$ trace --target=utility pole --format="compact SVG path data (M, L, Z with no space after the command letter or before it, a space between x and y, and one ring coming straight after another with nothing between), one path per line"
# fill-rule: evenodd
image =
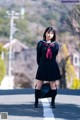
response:
M7 11L7 13L10 18L10 39L9 37L10 42L9 53L9 62L8 71L8 75L11 76L12 64L12 47L11 43L13 39L13 35L15 31L14 30L14 19L18 19L20 15L21 14L14 12L16 11L10 11L12 12Z
M14 18L14 11L11 11L10 16L10 42L9 55L9 64L8 75L11 76L11 72L12 68L11 67L12 55L12 47L11 43L13 39L13 30L14 20L13 16Z

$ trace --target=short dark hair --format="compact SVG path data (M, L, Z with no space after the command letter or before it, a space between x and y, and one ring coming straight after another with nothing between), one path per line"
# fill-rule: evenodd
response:
M55 30L51 27L47 27L45 31L44 30L43 39L45 42L46 38L46 32L50 32L50 31L54 33L54 35L52 39L51 38L51 42L56 41L56 34Z

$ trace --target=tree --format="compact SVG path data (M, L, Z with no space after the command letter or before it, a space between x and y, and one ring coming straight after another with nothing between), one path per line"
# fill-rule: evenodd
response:
M73 79L77 78L76 77L76 76L75 72L74 67L71 62L71 58L70 57L69 52L66 45L64 44L62 44L62 58L60 64L62 76L61 83L61 88L68 88L66 87L71 88Z
M62 44L61 50L62 56L62 58L60 62L60 66L62 75L62 78L60 82L61 82L60 85L61 88L66 88L67 87L66 80L66 63L69 55L68 50L65 44Z
M72 89L80 89L80 79L74 78L72 82L71 90Z
M67 86L69 88L71 88L73 80L76 78L77 78L74 67L71 63L71 62L70 58L69 58L66 63L66 74Z
M6 11L5 9L0 9L0 36L2 37L6 36L5 37L9 38L10 25L9 24L9 19L7 18Z
M3 59L2 61L1 55L2 51L6 51L5 50L2 45L1 43L0 46L0 84L3 78L6 73L5 63Z

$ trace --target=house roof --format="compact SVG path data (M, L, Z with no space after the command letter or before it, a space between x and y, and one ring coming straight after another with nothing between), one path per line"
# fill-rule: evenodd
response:
M3 45L4 45L10 41L8 40L6 40L0 39L0 43Z
M11 48L10 47L11 44L12 50L14 52L19 52L23 49L28 49L28 46L25 45L18 40L16 39L14 39L10 42L6 43L3 47L7 49Z

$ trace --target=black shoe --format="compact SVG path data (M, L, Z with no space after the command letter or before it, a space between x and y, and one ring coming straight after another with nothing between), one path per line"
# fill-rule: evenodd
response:
M38 108L38 105L34 104L33 107L34 108Z
M54 103L50 105L50 108L56 108L55 105L55 103Z

